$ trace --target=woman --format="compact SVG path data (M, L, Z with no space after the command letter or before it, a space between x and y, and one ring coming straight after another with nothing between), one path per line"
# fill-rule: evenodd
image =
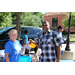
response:
M21 56L22 51L24 51L27 46L27 44L23 46L25 47L22 47L18 40L16 40L18 35L17 30L13 29L9 32L9 35L10 39L5 45L5 55L4 62L19 62L20 54Z

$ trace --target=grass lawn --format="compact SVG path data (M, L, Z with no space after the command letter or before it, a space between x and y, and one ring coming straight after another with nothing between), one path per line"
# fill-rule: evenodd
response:
M75 38L71 39L70 38L70 42L75 42Z

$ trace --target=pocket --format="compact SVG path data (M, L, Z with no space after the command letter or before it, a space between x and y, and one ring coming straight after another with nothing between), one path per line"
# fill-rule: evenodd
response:
M51 44L50 38L49 40L48 38L46 43L48 44Z
M51 36L48 40L47 38L47 44L52 44L52 42L53 38Z
M51 42L49 41L47 41L47 44L51 44Z

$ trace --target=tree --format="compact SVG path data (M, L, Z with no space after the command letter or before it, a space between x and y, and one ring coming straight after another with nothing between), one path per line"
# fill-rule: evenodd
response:
M65 27L63 28L67 28L69 25L69 14L65 14L68 16L66 18L62 20L62 25ZM71 17L72 15L71 22L71 27L75 27L75 12L72 12Z
M11 13L9 12L0 12L0 27L5 27L12 26L12 20Z
M20 35L21 31L20 22L21 12L17 12L17 16L15 17L17 17L16 24L16 29L18 32L18 38L17 38L20 42Z
M15 24L16 25L16 29L18 33L18 36L17 38L20 42L20 35L21 31L20 22L21 13L23 12L11 12L12 16L12 24L14 25Z
M13 26L16 26L16 22L17 18L16 15L17 17L17 12L11 12L12 16L12 22Z
M14 22L16 19L16 29L18 33L18 38L17 38L20 42L20 35L21 31L20 22L22 12L10 12L12 13L13 21ZM14 19L15 16L15 20Z
M38 16L41 22L44 20L44 17L42 13L40 12L33 12L33 16L34 15Z
M44 18L43 19L43 14L40 12L23 12L21 16L21 19L22 25L27 26L37 26L39 27L43 24L41 23Z
M0 12L0 27L6 27L11 26L15 24L16 26L16 28L18 32L18 39L20 42L20 30L21 32L20 24L27 26L41 26L41 22L43 19L43 17L41 16L43 16L41 12ZM22 15L21 16L21 14L22 14Z

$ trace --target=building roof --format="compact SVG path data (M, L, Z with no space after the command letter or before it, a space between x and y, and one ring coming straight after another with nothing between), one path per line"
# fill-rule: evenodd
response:
M50 12L45 14L44 15L44 16L55 15L63 14L70 13L68 12Z

